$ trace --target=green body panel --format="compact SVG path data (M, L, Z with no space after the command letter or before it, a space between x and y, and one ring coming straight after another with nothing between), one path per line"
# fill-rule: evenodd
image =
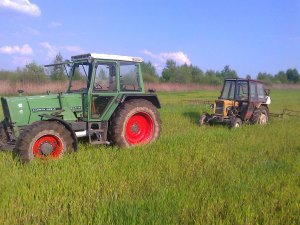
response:
M10 122L17 126L24 126L33 123L33 122L41 120L41 116L39 115L46 114L50 115L55 112L63 109L62 115L64 120L69 121L77 121L76 115L82 114L82 105L81 94L51 94L49 95L27 96L13 97L9 97L3 98L6 100L9 112ZM8 112L4 114L7 116Z
M13 124L15 124L18 126L23 126L28 124L30 120L31 115L31 111L27 100L26 97L4 97L3 100L4 100L6 104L3 108L5 119Z
M76 121L77 119L78 118L83 116L82 110L83 112L82 97L82 93L63 93L65 94L60 94L61 106L61 107L64 111L60 114L62 115L64 120L69 121Z

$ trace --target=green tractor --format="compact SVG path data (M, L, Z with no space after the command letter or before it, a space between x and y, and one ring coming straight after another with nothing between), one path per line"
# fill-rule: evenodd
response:
M68 87L65 93L52 94L48 91L46 95L30 96L22 96L23 91L19 91L19 97L2 97L1 101L5 119L0 123L0 149L13 149L22 162L30 162L33 158L50 159L56 159L67 153L78 151L78 137L88 139L90 144L107 144L111 143L121 147L128 147L151 143L159 138L161 128L159 111L160 103L154 92L145 93L140 64L143 60L137 57L101 54L85 54L71 57L71 61L58 64L47 65L55 68L64 67L69 79ZM75 80L74 77L80 73L85 74L85 80Z

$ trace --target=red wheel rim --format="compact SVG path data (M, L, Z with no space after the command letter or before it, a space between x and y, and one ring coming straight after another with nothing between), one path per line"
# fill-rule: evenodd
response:
M33 152L33 153L36 157L44 159L47 158L58 158L62 152L63 148L62 140L58 137L54 135L45 135L41 137L36 141L35 142L32 148Z
M147 113L139 112L130 117L126 125L125 135L127 140L129 144L133 145L138 144L144 144L150 142L153 136L154 132L154 123L152 118Z

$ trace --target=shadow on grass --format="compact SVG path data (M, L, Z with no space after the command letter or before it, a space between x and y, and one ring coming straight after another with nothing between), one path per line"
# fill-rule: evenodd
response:
M190 119L190 122L193 124L199 125L199 118L201 114L201 113L194 111L192 112L187 112L183 113L183 117L184 116ZM229 129L229 124L224 122L225 123L211 122L210 124L206 123L207 126L210 127L216 126L217 127L223 127Z
M198 124L199 120L199 116L200 116L199 112L195 112L196 111L192 112L187 112L183 113L183 117L184 116L190 119L191 123L196 124Z

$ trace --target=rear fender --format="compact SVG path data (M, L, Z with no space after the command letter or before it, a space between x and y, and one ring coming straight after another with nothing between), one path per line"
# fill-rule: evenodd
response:
M137 94L134 94L130 95L124 95L122 98L121 103L122 103L129 100L136 99L143 99L147 100L153 104L156 108L161 108L161 106L158 98L156 94L140 94L142 95Z

